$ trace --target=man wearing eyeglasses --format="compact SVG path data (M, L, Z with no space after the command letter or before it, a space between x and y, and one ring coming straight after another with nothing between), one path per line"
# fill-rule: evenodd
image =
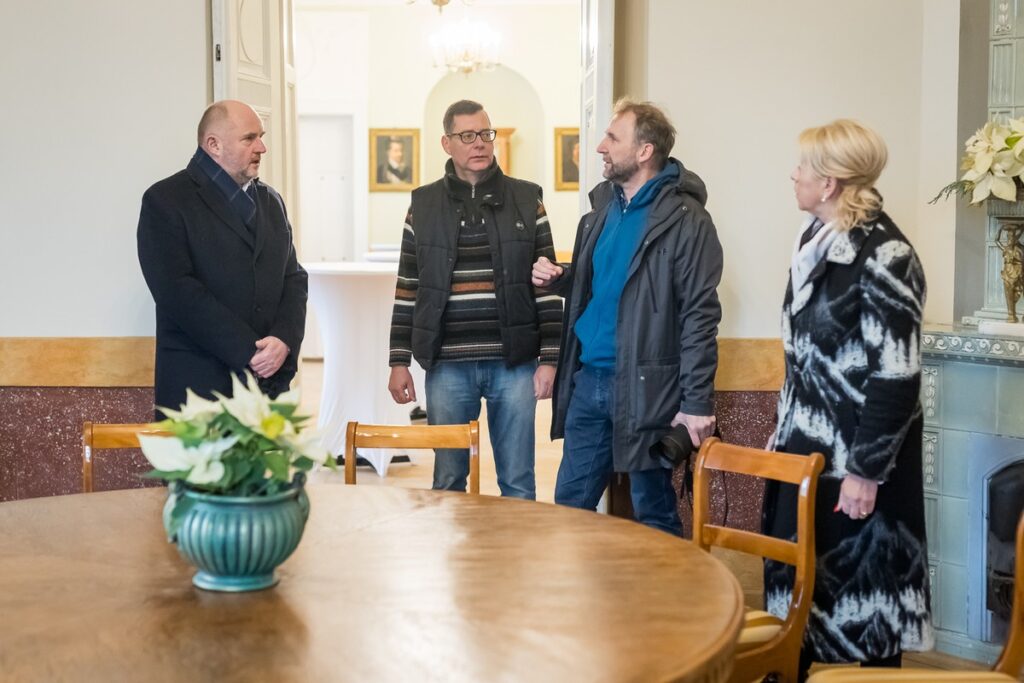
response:
M540 257L554 259L554 248L539 185L504 175L494 159L495 130L481 104L464 99L451 105L444 114L441 146L450 157L443 178L413 191L403 235L391 332L389 392L400 405L417 399L409 365L413 357L425 368L427 416L429 424L459 424L478 418L482 399L487 401L488 422L501 495L535 500L534 452L536 400L551 398L561 330L561 303L557 296L537 290L531 284L531 264ZM468 450L438 449L435 458L433 489L465 490L469 468Z

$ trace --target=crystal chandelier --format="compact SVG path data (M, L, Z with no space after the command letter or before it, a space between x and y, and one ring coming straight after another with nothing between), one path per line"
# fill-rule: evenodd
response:
M429 38L435 67L443 67L450 71L468 74L477 70L490 71L497 65L497 56L500 43L500 35L483 22L470 21L465 19L455 24L448 24Z

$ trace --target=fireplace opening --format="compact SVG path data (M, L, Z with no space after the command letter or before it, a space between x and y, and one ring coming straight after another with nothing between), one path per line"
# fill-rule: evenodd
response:
M1005 641L1011 614L1014 585L1015 553L1015 532L1024 507L1024 460L1010 465L995 473L989 480L988 495L986 597L986 608L992 612L992 640Z

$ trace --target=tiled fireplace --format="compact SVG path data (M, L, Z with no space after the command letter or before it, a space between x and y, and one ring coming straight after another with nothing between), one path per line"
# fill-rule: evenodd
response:
M989 491L993 477L1024 460L1024 341L983 336L970 328L926 328L922 343L924 365L922 395L925 413L924 456L925 495L933 608L937 630L937 649L951 654L991 663L999 653L1005 638L1005 622L991 610L988 600L988 556L1007 550L989 542L990 513L998 515L1003 526L1016 524L1004 516L1017 514L1004 505L1004 512L991 512Z

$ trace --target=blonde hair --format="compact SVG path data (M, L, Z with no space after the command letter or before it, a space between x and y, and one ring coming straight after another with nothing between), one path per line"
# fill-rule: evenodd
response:
M855 121L847 119L839 119L823 126L805 129L800 135L801 161L807 163L813 172L823 178L832 177L838 181L840 192L836 200L836 211L833 228L840 231L848 230L854 226L872 220L881 212L883 200L873 186L887 163L887 151L885 143L877 133Z

